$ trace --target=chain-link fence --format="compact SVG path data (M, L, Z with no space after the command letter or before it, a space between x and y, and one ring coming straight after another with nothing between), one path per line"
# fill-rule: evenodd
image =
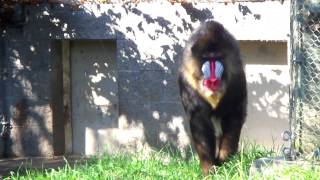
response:
M292 83L290 89L290 125L291 131L290 138L290 153L291 157L296 157L295 155L306 158L313 157L319 157L320 147L320 4L319 0L292 0L291 3L291 77Z

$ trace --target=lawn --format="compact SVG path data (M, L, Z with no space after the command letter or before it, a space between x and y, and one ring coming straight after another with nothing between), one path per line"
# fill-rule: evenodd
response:
M94 157L86 161L85 163L72 166L68 165L55 170L51 169L36 170L30 169L19 170L18 172L12 172L10 176L4 179L30 179L34 180L51 179L68 179L72 180L85 179L89 180L108 179L203 179L199 166L199 162L195 154L191 152L188 158L184 157L179 153L168 151L168 147L160 151L155 151L147 154L143 153L137 153L133 154L104 155L100 157ZM232 179L249 179L249 171L252 161L261 157L272 156L276 154L272 151L260 146L249 144L242 144L240 152L226 163L216 169L207 179L227 180ZM289 166L291 167L276 168L267 174L263 175L256 175L250 179L320 179L320 167L305 168L297 166Z

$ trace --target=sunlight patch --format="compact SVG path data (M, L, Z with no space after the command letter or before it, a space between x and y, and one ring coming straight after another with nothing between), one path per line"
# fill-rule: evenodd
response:
M106 77L103 73L99 73L96 75L89 75L89 77L92 83L97 83L101 81L103 79L101 78L106 78Z

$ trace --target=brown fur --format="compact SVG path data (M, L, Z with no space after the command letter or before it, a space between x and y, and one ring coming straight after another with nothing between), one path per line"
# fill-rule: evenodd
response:
M181 99L183 105L190 123L192 139L199 157L202 170L206 176L212 166L220 164L237 151L241 129L246 117L247 95L246 81L237 41L234 38L221 24L214 21L208 21L200 26L192 35L185 48L179 73L179 83ZM206 58L212 57L220 58L224 67L222 78L221 88L218 92L212 93L208 92L202 88L203 75L200 69Z

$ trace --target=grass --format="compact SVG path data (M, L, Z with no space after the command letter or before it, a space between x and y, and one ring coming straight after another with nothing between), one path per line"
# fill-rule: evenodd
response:
M169 153L165 149L159 152L152 152L147 155L143 153L139 153L133 154L104 155L100 158L96 157L91 158L83 164L77 164L73 166L67 165L58 169L49 169L37 170L31 169L21 170L17 172L12 172L10 176L4 179L33 179L39 180L46 179L67 179L74 180L82 179L86 180L113 179L203 179L199 165L199 161L195 154L191 154L190 159L183 158L181 154L172 151ZM227 180L232 179L249 179L249 170L252 161L261 157L272 156L276 154L272 151L260 146L249 144L243 144L241 148L240 152L220 167L216 168L214 173L205 179ZM320 179L320 167L304 168L297 166L291 166L279 169L275 169L267 174L258 174L251 178L250 179Z

